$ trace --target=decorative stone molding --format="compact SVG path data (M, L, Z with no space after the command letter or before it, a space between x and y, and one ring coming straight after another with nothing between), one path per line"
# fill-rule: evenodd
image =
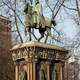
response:
M13 61L19 60L23 58L27 61L29 62L32 61L30 62L35 61L39 59L50 60L60 60L64 61L66 59L68 52L68 51L63 48L60 48L59 46L55 48L54 47L56 46L52 45L54 46L47 44L40 43L33 41L30 42L21 44L22 45L18 45L12 48L11 50Z

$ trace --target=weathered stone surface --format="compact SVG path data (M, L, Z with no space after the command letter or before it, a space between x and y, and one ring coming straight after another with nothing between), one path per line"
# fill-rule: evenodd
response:
M9 19L5 18L7 17L0 16L0 80L2 79L3 80L14 80L14 73L15 75L14 71L14 67L12 59L12 55L10 54L9 49L10 49L12 45L11 44L11 36L10 27L10 23Z
M54 72L54 70L56 71L55 73L55 77L57 74L58 80L62 80L63 79L62 72L62 63L66 60L68 53L68 51L61 47L54 45L46 44L34 41L30 41L32 42L28 42L14 46L11 50L13 61L16 62L14 63L19 65L15 65L16 70L14 71L16 72L15 75L15 79L18 80L19 80L20 76L19 73L21 70L22 69L26 71L28 77L26 78L29 80L36 80L43 79L41 78L42 74L44 75L44 79L47 80L52 80L52 75L54 75L54 73L52 73L52 69ZM58 72L57 70L58 67ZM57 80L56 78L55 80ZM55 66L55 69L54 68ZM42 72L44 73L41 73Z
M36 59L42 58L40 59L44 59L48 60L46 59L51 60L65 60L67 57L68 51L61 47L55 45L51 45L37 42L33 41L25 43L18 45L14 46L11 50L13 59L15 61L19 59L24 58L26 61L26 59L29 60L29 58L35 59L38 58Z

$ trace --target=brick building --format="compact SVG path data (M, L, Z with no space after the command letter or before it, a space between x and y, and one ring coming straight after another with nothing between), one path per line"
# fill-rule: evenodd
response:
M78 55L79 56L75 55L72 55L65 64L64 67L64 76L63 74L64 78L63 80L80 80L80 56Z
M11 24L10 26L11 23L9 19L5 17L1 16L0 17L0 80L2 79L3 80L14 80L14 67L11 54L10 54L9 50L11 47L11 31L10 33L11 29L10 28Z

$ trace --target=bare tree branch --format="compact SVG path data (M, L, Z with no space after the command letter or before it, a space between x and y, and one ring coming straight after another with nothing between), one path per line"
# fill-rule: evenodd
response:
M18 25L17 22L16 11L16 0L15 1L15 10L14 14L15 18L15 22L17 31L20 38L21 43L23 43L23 40L19 31Z
M57 4L58 6L59 0L57 0L57 1L53 9L53 11L55 11Z
M79 7L78 0L76 0L76 6L79 18L80 18L80 12Z
M24 23L22 21L19 16L15 11L14 9L9 6L9 5L4 2L3 2L5 5L15 13L19 20L22 24L25 28L25 26Z
M57 15L58 13L65 1L66 0L62 0L62 2L59 7L55 14L54 15L53 20Z
M78 9L72 8L71 8L63 4L62 5L62 6L70 10L78 11L76 10Z

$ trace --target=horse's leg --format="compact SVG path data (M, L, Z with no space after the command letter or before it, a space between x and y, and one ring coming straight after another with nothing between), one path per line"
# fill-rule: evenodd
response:
M44 33L40 33L41 35L41 36L38 40L39 43L40 41L44 36Z
M31 28L28 28L29 36L29 41L31 41L32 40L31 35Z
M26 28L25 27L25 37L27 34Z
M43 28L39 27L39 32L41 35L41 37L37 40L40 41L44 36L44 34L46 30L46 28Z
M46 37L44 43L47 43L48 37L48 29L46 29L47 33L46 35L45 33Z

